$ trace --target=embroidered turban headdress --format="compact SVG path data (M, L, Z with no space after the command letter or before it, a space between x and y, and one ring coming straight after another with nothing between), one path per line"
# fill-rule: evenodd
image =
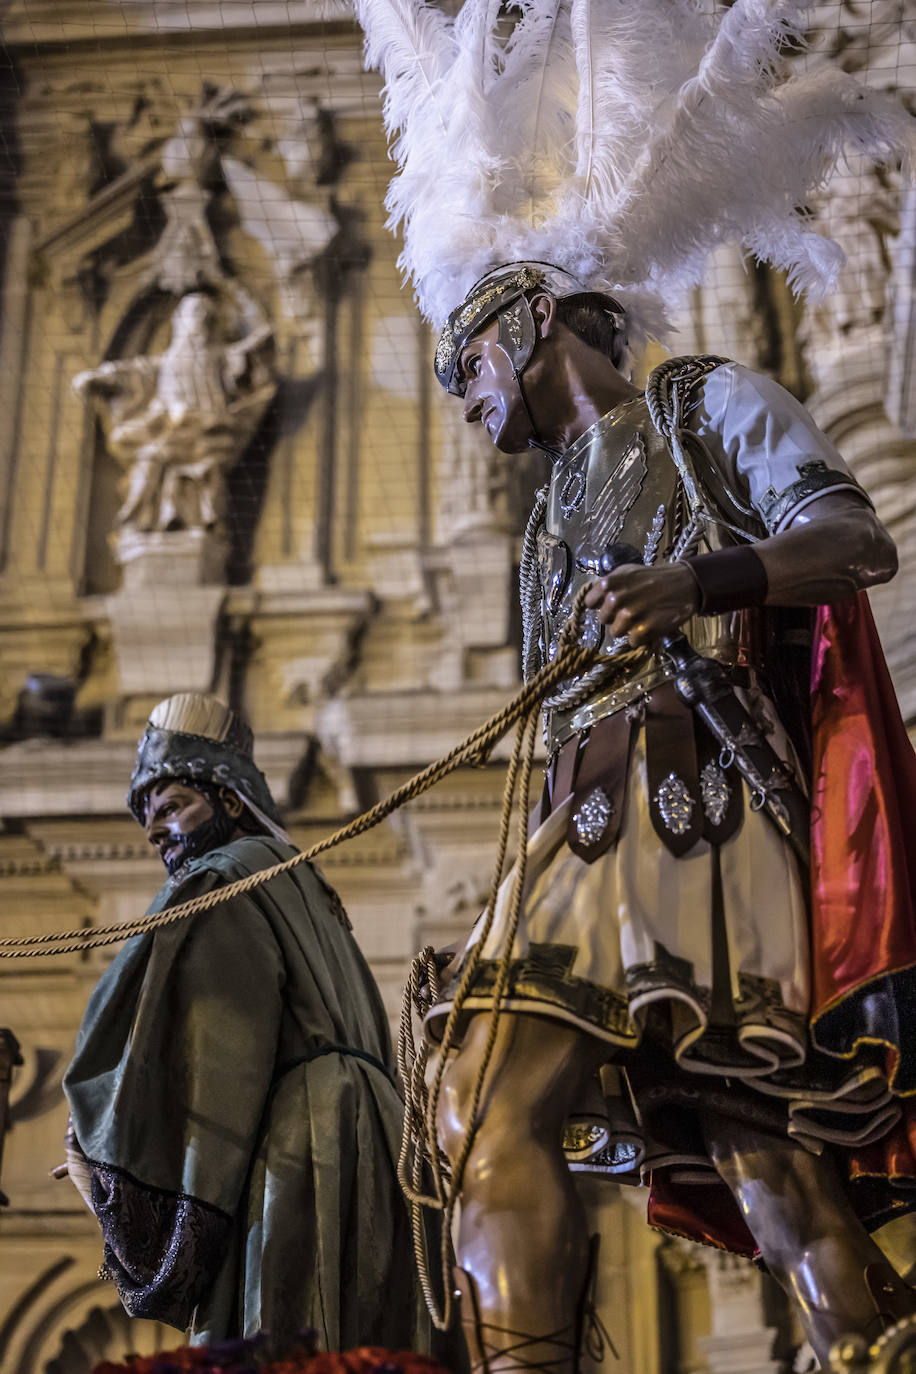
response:
M163 700L153 710L141 740L128 794L128 806L138 821L144 822L146 794L153 783L171 778L186 778L193 782L226 787L235 792L252 814L277 838L289 842L267 782L253 761L253 733L240 717L216 697L200 693L180 693Z

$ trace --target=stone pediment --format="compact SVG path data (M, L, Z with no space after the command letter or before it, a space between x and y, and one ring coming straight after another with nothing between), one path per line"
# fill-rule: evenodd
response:
M36 239L33 248L33 262L40 272L42 267L54 264L61 267L74 260L80 260L128 229L134 217L138 194L145 181L155 174L159 161L158 154L154 152L143 158L116 180L93 196L82 209L50 227Z

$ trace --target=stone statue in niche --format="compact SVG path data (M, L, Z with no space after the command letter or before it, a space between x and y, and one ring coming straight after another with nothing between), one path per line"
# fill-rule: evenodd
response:
M219 297L194 291L180 298L171 319L171 338L163 354L107 361L78 375L72 383L76 392L94 404L100 413L109 450L126 472L124 499L116 518L118 527L125 532L200 530L219 538L225 532L226 474L237 463L277 389L272 327L251 299L236 288L232 290L234 322L227 322Z

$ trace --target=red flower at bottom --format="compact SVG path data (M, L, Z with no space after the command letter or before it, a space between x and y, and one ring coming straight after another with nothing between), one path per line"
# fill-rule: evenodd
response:
M450 1374L440 1364L428 1356L410 1351L391 1351L381 1347L359 1347L349 1351L312 1354L304 1348L284 1358L260 1364L258 1374ZM135 1357L125 1363L102 1362L95 1367L92 1374L183 1374L194 1370L199 1374L234 1374L238 1371L250 1371L254 1362L251 1352L240 1353L238 1362L226 1361L227 1349L224 1343L222 1347L185 1347L144 1357Z

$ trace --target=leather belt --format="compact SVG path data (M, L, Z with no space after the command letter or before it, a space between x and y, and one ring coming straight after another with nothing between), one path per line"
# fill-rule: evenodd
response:
M725 771L718 762L718 747L703 725L679 698L670 679L645 696L644 712L615 711L566 741L547 768L544 793L530 820L530 834L571 795L572 799L566 839L573 851L589 863L607 851L618 840L625 806L633 741L644 716L650 816L657 835L675 856L684 855L702 838L718 846L739 830L743 817L742 783L733 766ZM730 675L737 685L748 685L756 678L751 669L735 668Z
M554 730L551 723L552 755L601 719L622 710L635 701L657 690L670 680L669 674L659 665L633 679L612 687L599 687L591 698L578 707ZM760 671L753 667L736 664L722 664L732 685L743 688L760 687L766 692Z

